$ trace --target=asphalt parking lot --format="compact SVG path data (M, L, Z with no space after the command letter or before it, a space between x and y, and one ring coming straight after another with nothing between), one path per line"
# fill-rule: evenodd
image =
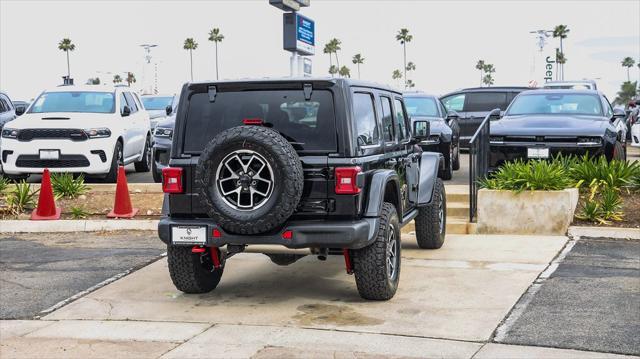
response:
M137 268L159 257L166 249L154 233L133 232L104 234L96 233L32 234L10 235L0 235L0 319L29 319L57 303L131 268Z

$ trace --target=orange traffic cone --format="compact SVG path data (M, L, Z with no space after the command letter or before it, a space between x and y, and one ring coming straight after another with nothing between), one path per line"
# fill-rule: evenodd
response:
M56 207L52 188L49 170L45 169L43 173L37 208L31 213L31 220L56 220L60 218L61 213L61 209Z
M132 218L137 214L138 210L137 208L132 208L132 206L129 194L125 171L124 167L120 165L118 173L115 197L114 206L113 210L109 213L107 215L108 218Z

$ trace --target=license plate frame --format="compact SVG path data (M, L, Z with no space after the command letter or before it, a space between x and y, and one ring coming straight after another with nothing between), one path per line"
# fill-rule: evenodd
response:
M185 245L189 244L194 245L202 245L206 244L207 240L207 226L180 225L175 225L171 227L171 239L173 244L181 245L181 244Z
M39 150L39 159L42 160L59 160L60 156L60 150Z
M550 156L550 152L548 147L529 147L531 148L527 148L527 158L532 159L548 159Z

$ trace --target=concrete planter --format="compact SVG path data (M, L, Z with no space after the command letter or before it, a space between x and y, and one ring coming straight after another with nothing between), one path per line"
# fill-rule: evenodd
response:
M579 195L578 189L568 189L557 191L525 191L518 194L512 191L492 190L483 189L478 192L477 233L494 234L540 234L565 235L572 221L577 206Z

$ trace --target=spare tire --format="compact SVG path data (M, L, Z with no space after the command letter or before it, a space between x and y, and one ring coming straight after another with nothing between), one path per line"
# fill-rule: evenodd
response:
M263 233L279 227L293 214L301 198L303 187L303 171L301 162L291 144L278 133L268 128L256 126L239 126L223 131L208 143L200 156L195 175L196 185L200 199L203 203L210 217L225 230L237 234L252 234Z

